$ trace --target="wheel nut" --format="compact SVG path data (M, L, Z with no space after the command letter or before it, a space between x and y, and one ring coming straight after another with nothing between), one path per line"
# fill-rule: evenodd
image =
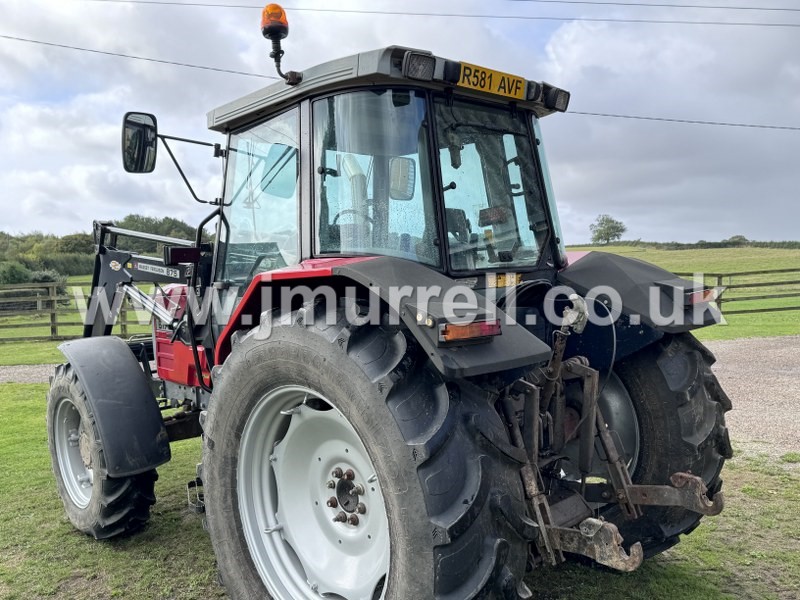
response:
M332 475L335 479L339 479L343 477L343 472L341 468L337 467L332 471Z
M327 502L327 506L332 508L336 508L338 507L338 503L337 498L333 497L330 497Z
M339 522L344 523L348 521L346 513L342 511L341 511L333 518L333 522Z
M355 476L355 472L351 469L347 469L342 476L343 479L348 480L353 480Z
M365 504L361 503L358 503L356 507L356 511L358 514L362 514L362 515L366 513L366 508Z
M359 522L358 518L355 514L351 514L347 520L350 525L354 526L358 526Z
M327 482L326 486L330 489L334 489L336 486L336 485L335 481L331 480Z
M364 495L365 491L362 485L360 484L356 484L353 488L351 493L355 495Z

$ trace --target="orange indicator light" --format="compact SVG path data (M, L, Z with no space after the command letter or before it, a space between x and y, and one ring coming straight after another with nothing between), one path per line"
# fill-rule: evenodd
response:
M439 342L449 342L471 340L478 340L489 337L501 335L501 325L499 320L493 321L480 321L467 324L457 324L449 323L440 325L439 338Z

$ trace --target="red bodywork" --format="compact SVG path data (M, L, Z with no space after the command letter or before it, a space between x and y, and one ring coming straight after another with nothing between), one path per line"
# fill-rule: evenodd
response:
M160 379L183 385L194 387L200 387L200 381L195 366L192 347L178 338L171 342L173 332L159 324L159 320L154 320L154 349L158 375ZM161 298L165 307L173 313L175 317L180 318L186 309L187 301L187 286L175 284L163 287L164 294ZM205 382L208 384L210 380L210 373L204 349L201 345L198 349L201 368Z
M277 282L291 281L296 283L305 279L315 280L332 277L334 268L374 259L376 257L352 257L348 258L330 258L308 259L299 264L260 274L253 279L236 307L217 341L215 351L215 364L221 364L231 351L231 337L236 330L252 328L258 321L262 311L261 291L264 287ZM191 386L200 385L196 372L191 347L178 340L170 344L171 331L156 328L155 335L156 353L159 377L165 380ZM176 306L176 316L180 316L186 305L186 286L175 285L165 288L170 301L166 307L171 310L171 306ZM199 348L201 365L206 381L208 381L208 366L203 347ZM586 256L589 252L568 252L568 258L570 265Z
M231 346L230 340L233 333L239 329L250 328L257 323L263 308L261 302L261 292L262 288L275 282L332 277L334 268L374 259L376 257L352 257L350 258L334 258L308 259L299 264L268 272L257 275L249 285L240 302L236 307L218 340L215 351L215 364L221 364L230 352Z

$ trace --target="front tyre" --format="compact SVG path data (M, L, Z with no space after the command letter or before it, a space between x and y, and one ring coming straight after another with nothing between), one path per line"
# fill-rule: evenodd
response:
M108 475L102 443L83 387L71 365L58 365L52 379L47 401L47 420L48 442L57 488L68 518L75 528L97 539L105 539L140 530L149 519L150 508L155 502L154 486L158 476L155 470L128 477L113 478Z
M424 355L397 329L350 325L342 316L309 307L272 326L268 337L258 328L239 339L216 378L214 395L205 425L203 470L208 526L224 585L233 599L317 600L322 597L350 600L515 598L526 565L527 542L516 535L495 507L497 496L507 496L515 509L525 511L518 468L489 441L506 435L501 421L485 395L467 386L447 386L428 367ZM314 324L306 323L316 311Z

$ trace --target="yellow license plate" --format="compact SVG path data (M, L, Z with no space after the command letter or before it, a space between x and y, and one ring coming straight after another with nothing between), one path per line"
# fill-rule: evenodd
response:
M522 274L514 273L488 273L486 283L488 288L501 288L519 285L522 281Z
M461 67L461 73L458 85L467 88L518 99L524 99L526 91L526 80L521 77L462 62Z

